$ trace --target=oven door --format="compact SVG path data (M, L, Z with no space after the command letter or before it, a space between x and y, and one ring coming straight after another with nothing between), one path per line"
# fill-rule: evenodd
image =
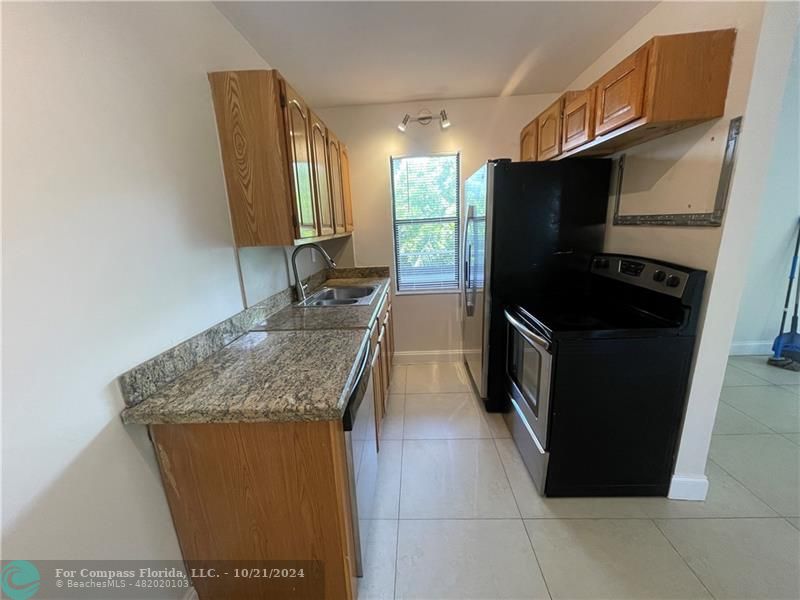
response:
M550 342L540 334L532 330L528 324L513 311L505 310L505 316L508 323L508 347L506 363L507 390L514 409L530 434L536 447L542 455L548 450L547 428L549 409L552 356L550 352Z

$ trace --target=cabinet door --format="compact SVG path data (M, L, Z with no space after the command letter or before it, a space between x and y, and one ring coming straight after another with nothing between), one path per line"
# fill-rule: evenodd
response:
M520 161L537 161L537 155L538 123L538 119L535 119L523 128L520 135Z
M334 233L333 214L333 209L329 177L330 172L328 160L327 139L327 129L323 122L311 112L311 141L314 181L316 194L319 228L319 235L329 235Z
M395 345L393 325L393 319L392 306L390 303L387 310L387 344L389 359L390 375L391 377L391 369L393 362L393 358L395 350Z
M342 188L344 207L345 230L349 232L354 230L354 226L351 191L350 178L350 164L348 150L344 144L340 144L341 173L342 179Z
M381 350L381 384L382 390L383 412L385 415L388 396L389 381L388 372L389 367L388 362L388 352L386 351L387 343L385 326L381 324L381 328L378 340L378 345Z
M330 172L330 184L334 215L334 227L336 233L343 233L346 231L344 201L342 182L342 176L340 143L330 130L328 130L328 156Z
M595 88L590 88L586 90L575 92L566 92L562 123L562 151L566 152L592 140L594 136L594 98Z
M289 85L284 82L285 114L286 137L289 148L290 172L292 180L296 216L296 232L297 238L304 238L315 237L319 235L318 222L315 209L315 201L310 136L311 127L309 112L304 102Z
M379 450L380 440L380 435L382 420L385 413L384 408L382 367L383 363L380 343L375 346L371 365L372 371L372 378L373 394L375 406L375 424L377 444Z
M538 116L538 131L537 160L548 160L558 156L561 152L561 137L562 119L563 97L559 99Z
M649 49L649 44L644 46L618 64L597 81L596 88L596 135L602 135L643 116L647 65Z

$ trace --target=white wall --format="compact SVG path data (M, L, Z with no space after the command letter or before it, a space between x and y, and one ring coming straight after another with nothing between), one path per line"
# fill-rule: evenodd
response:
M3 549L6 555L22 558L105 558L172 559L180 556L150 443L143 427L124 427L118 417L123 405L115 380L122 372L243 309L212 107L206 71L268 67L211 3L3 3L3 356ZM272 293L288 286L285 250L279 248L250 251L251 263L265 268L253 273L262 294Z
M723 318L733 305L734 311L741 289L738 278L744 278L739 259L738 272L719 273L720 265L730 266L738 251L740 259L746 259L753 211L764 175L761 157L748 156L745 147L771 147L773 130L769 118L777 113L783 82L781 67L789 63L785 31L779 31L780 16L772 20L767 34L761 31L765 4L741 2L707 2L683 3L663 2L654 9L573 82L570 88L583 88L654 35L734 27L738 30L734 59L724 117L628 150L622 204L633 213L648 208L662 212L679 201L694 208L713 206L729 119L744 114L737 165L723 228L633 227L612 226L610 210L606 241L606 250L654 257L709 270L704 306L710 307L703 320L671 496L704 499L707 489L705 466L734 318ZM758 84L752 84L757 47L764 42L762 71L769 66L773 71L762 75ZM773 3L772 11L792 11L791 3ZM782 16L790 30L796 22L787 14ZM723 235L730 241L725 251L720 250ZM711 304L716 289L716 303Z
M391 222L390 156L460 151L462 164L462 182L488 159L504 157L519 159L519 130L554 99L554 94L529 96L374 105L322 109L317 111L348 147L350 154L351 177L356 233L354 237L356 265L394 265ZM396 341L397 351L440 353L459 351L461 347L459 295L451 294L398 295L394 300ZM444 107L453 126L442 132L436 121L425 127L411 123L404 135L395 128L405 113L416 115L422 107L436 113Z
M731 354L771 354L771 346L779 326L787 283L787 279L798 228L797 220L800 215L800 45L796 37L793 58L785 88L777 133L772 151L753 250L748 265L747 283L742 297L731 350Z

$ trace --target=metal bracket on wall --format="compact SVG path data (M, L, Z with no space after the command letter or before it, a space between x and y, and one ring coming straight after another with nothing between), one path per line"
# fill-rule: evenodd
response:
M621 155L617 162L617 167L614 216L613 225L642 226L687 226L720 227L729 193L738 140L741 127L742 117L738 116L730 121L726 144L713 211L705 213L687 213L644 215L620 215L620 208L625 159L625 154Z

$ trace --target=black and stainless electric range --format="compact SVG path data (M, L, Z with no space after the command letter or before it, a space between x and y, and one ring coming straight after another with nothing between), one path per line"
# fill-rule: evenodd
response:
M505 418L526 465L540 492L548 496L664 496L668 492L685 405L705 272L645 258L601 253L593 258L588 275L568 294L555 294L505 309L507 323L506 388L511 407Z

